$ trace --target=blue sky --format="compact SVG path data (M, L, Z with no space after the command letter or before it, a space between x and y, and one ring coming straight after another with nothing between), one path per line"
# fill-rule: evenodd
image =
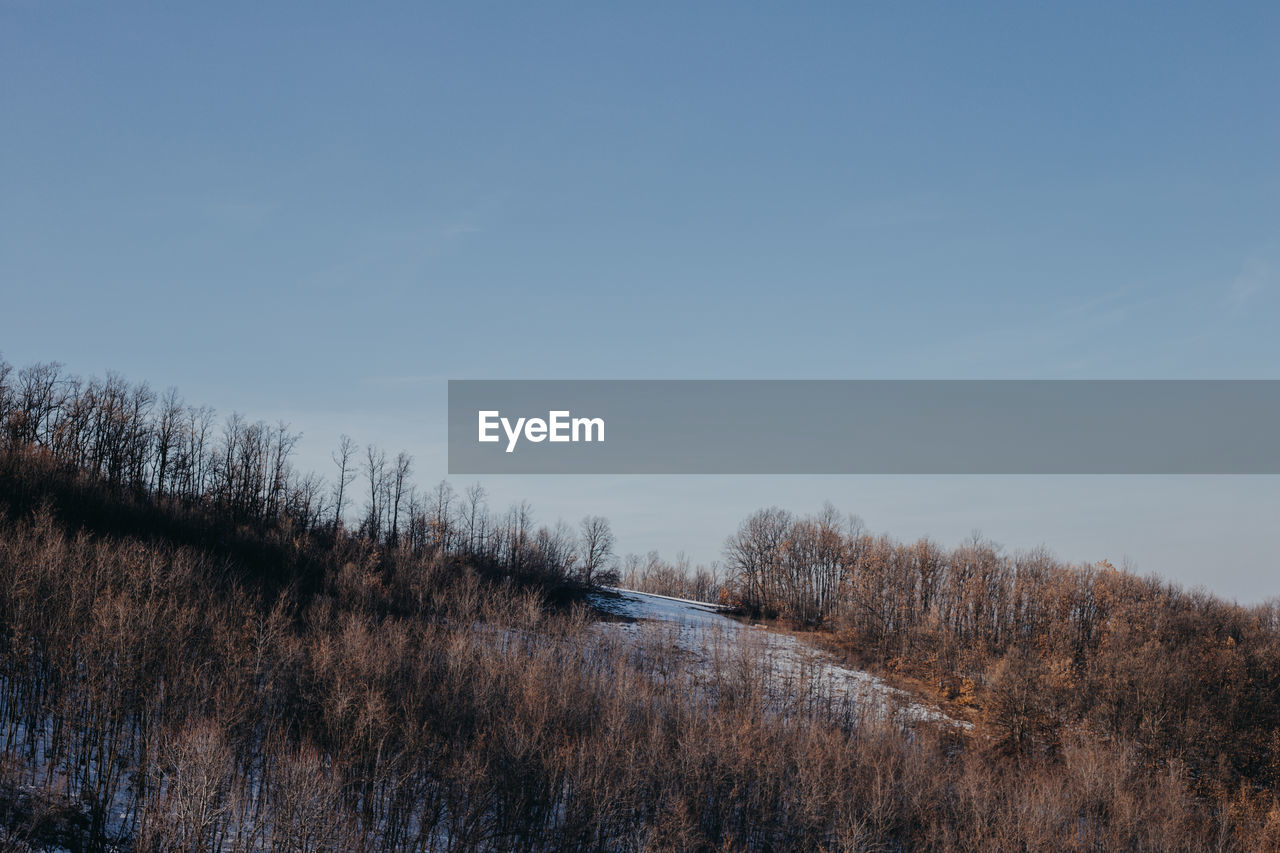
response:
M229 412L290 421L304 433L303 463L322 471L339 433L415 453L420 483L442 478L446 378L1278 378L1280 360L1280 8L1273 4L1058 4L753 4L501 4L64 4L0 0L0 350L15 364L56 358L83 375L116 370ZM1280 593L1280 483L1274 478L559 478L488 481L497 502L526 496L544 520L608 513L625 548L712 559L740 517L765 503L812 511L828 498L879 530L956 542L975 527L1012 548L1046 544L1067 560L1110 558L1249 601Z

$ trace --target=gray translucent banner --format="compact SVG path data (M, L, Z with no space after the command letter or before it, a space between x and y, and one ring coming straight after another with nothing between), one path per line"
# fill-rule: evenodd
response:
M449 382L449 474L494 474L1280 474L1280 380L1095 381L653 380L453 380ZM490 441L479 440L484 416Z

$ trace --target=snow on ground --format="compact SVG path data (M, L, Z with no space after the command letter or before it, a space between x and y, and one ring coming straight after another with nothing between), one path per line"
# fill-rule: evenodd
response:
M722 663L736 650L748 648L768 661L767 670L790 690L802 690L814 696L823 696L864 706L864 710L891 710L907 721L928 721L970 728L972 724L951 718L937 708L921 704L911 694L891 686L872 674L840 665L829 653L812 646L792 635L745 624L722 613L715 605L614 588L606 588L617 596L594 594L592 603L601 610L638 621L627 623L603 623L601 627L639 636L649 626L663 626L669 628L671 641L706 666L713 662Z

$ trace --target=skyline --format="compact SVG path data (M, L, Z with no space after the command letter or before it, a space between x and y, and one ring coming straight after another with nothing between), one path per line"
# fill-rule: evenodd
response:
M84 376L114 370L158 388L176 385L189 401L301 429L300 467L326 474L339 434L413 454L420 487L444 478L444 386L448 378L1276 378L1280 359L1280 117L1276 113L1280 11L1264 3L1226 9L952 9L942 6L866 11L814 4L802 14L719 7L568 11L310 7L307 16L243 5L207 10L67 9L0 3L0 270L0 354L18 366L53 359ZM828 499L878 532L953 544L974 528L1014 549L1043 544L1068 561L1107 559L1246 601L1277 595L1277 478L765 478L483 478L497 505L526 497L542 522L600 513L612 519L622 549L709 561L746 513L771 503L808 513Z

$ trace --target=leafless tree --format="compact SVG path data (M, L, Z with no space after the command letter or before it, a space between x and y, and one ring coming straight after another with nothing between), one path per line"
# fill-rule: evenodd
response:
M590 515L583 518L580 531L581 555L578 563L581 581L589 586L598 583L616 582L616 572L610 571L614 556L615 538L607 519L597 515Z
M382 535L387 499L390 490L388 478L386 453L371 444L366 447L365 466L365 475L370 488L365 525L367 535L376 540Z
M339 475L334 487L334 516L333 527L336 533L341 526L347 488L354 481L356 474L353 459L357 446L350 436L344 434L340 436L338 449L332 455L332 459L339 469Z
M391 519L390 542L393 546L398 543L400 526L399 521L402 501L409 486L409 479L412 467L412 457L402 450L397 455L391 472L389 485L391 506L390 511Z

